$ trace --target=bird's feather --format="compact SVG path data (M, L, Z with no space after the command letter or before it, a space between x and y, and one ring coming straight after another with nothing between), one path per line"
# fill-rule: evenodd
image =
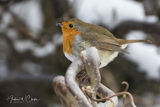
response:
M100 33L92 32L88 32L83 34L82 32L82 38L85 42L86 41L87 44L91 44L91 46L94 46L98 49L104 51L102 50L107 51L105 50L110 51L117 51L123 53L127 53L127 51L126 51L123 49L122 49L120 44L112 38L108 36L102 35ZM88 36L91 35L93 36Z

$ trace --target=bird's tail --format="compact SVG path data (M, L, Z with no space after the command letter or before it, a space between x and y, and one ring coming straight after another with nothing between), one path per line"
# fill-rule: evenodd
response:
M141 42L148 43L153 43L149 40L127 40L121 39L117 39L118 43L122 45L126 44L135 43Z

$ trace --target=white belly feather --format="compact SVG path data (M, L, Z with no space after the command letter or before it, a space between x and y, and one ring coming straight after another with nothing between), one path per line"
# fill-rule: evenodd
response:
M80 41L83 39L79 36L81 35L76 35L75 46L78 46L73 48L75 48L73 53L71 54L64 53L64 54L70 61L74 61L78 59L79 57L80 59L80 54L79 56L80 52L78 51L82 50L81 51L86 49L90 47L91 46L87 46L84 42ZM119 52L115 52L105 51L99 51L101 50L98 51L99 53L101 63L100 68L104 67L105 66L109 63L115 59L113 58L116 58L117 57ZM120 47L123 49L125 49L127 46L127 44L125 44ZM79 47L83 47L83 49L78 50L78 48L81 48Z

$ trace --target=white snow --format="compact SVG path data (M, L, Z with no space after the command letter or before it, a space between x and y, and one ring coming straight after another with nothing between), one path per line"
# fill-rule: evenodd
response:
M0 32L4 32L8 25L11 19L11 15L10 14L6 12L7 13L3 13L3 15L1 17L0 28Z
M36 44L29 40L18 40L14 41L14 46L17 51L21 52L25 52L27 50L31 50Z
M151 16L147 16L145 20L147 23L154 23L158 22L158 17L154 15L149 15Z
M58 33L54 35L53 36L52 42L55 43L53 44L57 46L62 45L63 41L63 35Z
M0 58L0 81L1 81L7 77L9 73L9 70L7 65L7 60L6 60L7 58L3 58L2 57ZM2 55L1 55L2 56Z
M42 68L39 64L29 61L24 61L22 64L22 70L34 76L39 76L42 72Z
M37 0L31 0L27 1L14 4L16 5L11 5L11 10L21 18L21 20L25 21L26 23L29 27L30 28L36 33L38 33L42 28L43 21L43 17L41 11L40 2Z
M32 49L32 50L35 56L40 57L44 57L51 54L54 54L56 51L57 46L62 45L62 41L63 43L62 39L62 35L58 33L58 34L53 35L52 41L45 44L46 45L42 47L38 46L37 46L33 48Z
M47 42L44 46L40 46L33 42L29 40L15 40L14 42L14 46L16 50L20 52L24 52L28 50L32 51L35 56L40 57L44 57L48 55L53 54L56 52L56 47L60 45L62 45L62 35L60 34L57 34L53 35L53 40L51 42Z
M55 45L54 47L53 43L48 42L45 46L41 47L38 46L33 48L33 50L32 50L34 55L38 57L44 57L50 54L55 51Z
M143 70L144 71L148 74L148 77L152 78L156 78L158 79L160 75L159 76L160 64L160 54L157 53L158 49L155 45L142 43L135 43L137 44L132 44L126 49L131 53L127 55L124 55L131 60L135 62L139 65L139 69ZM130 32L127 36L127 39L131 40L132 39L145 39L146 35L144 32L140 31L134 31Z
M16 50L20 52L24 52L28 50L32 51L35 56L40 57L44 57L52 53L54 53L55 49L55 47L52 42L49 42L47 43L43 46L39 46L37 45L33 42L29 40L22 40L24 41L20 40L16 40L18 41L14 42L14 46Z
M8 28L6 33L7 35L12 41L17 39L18 37L18 33L15 29L11 28Z
M131 20L140 21L144 21L145 17L144 10L142 3L137 2L128 0L91 0L93 1L87 0L78 0L75 2L76 8L76 17L82 20L90 23L99 24L99 23L105 25L106 25L111 28L115 27L116 25L125 20ZM69 1L72 6L74 2L73 1L75 0L69 0Z

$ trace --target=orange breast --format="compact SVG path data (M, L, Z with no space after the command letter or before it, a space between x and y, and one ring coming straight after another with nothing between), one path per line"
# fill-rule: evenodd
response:
M66 51L67 54L71 54L74 50L74 48L73 48L75 44L74 43L75 39L77 34L81 34L82 32L81 31L77 31L74 29L69 29L69 30L65 28L62 28L63 34L63 52L65 53Z

